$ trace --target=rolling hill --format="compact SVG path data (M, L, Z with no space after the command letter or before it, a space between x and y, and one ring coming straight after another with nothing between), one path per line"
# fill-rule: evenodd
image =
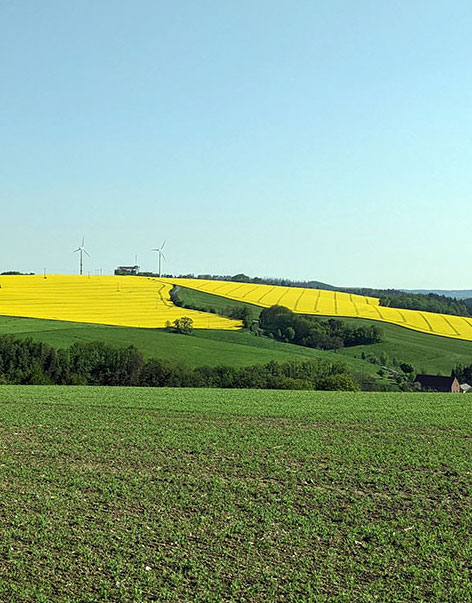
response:
M472 361L472 319L379 307L377 299L338 292L196 279L180 279L164 280L130 277L47 276L1 276L0 284L0 334L11 333L21 337L29 336L57 347L67 347L78 341L101 341L118 346L134 345L147 357L161 357L190 366L226 364L236 366L264 363L272 359L282 361L299 360L327 355L333 357L335 353L315 350L254 336L241 329L241 323L204 310L212 309L218 312L227 307L245 305L254 320L262 308L279 302L298 312L322 316L337 316L357 324L368 322L383 322L384 340L378 344L345 348L339 351L353 372L374 375L384 361L389 365L395 360L411 363L417 371L448 374L457 363L468 364ZM165 323L183 315L193 317L196 328L191 337L176 336L163 330ZM173 306L168 292L177 285L182 301L203 311L198 311ZM399 318L401 314L409 319L404 321ZM448 333L447 324L452 325Z
M458 364L470 364L472 360L472 342L429 334L401 327L394 324L382 323L383 339L380 343L341 348L338 353L350 358L366 359L373 363L377 371L381 364L393 365L395 360L410 363L418 372L449 375L454 367ZM194 289L179 287L178 296L183 303L205 309L211 309L220 311L225 308L243 306L248 310L254 319L262 309L244 302L239 302L207 293ZM379 323L368 319L354 318L342 318L344 322L356 325L374 325ZM241 332L232 332L230 336L236 338ZM204 336L208 336L213 332L209 331ZM225 336L229 335L226 331Z
M172 322L182 316L182 311L172 303L169 295L172 285L153 278L142 278L119 276L85 276L49 275L45 278L41 275L1 275L0 280L0 315L58 320L74 322L145 328L164 328L167 322ZM242 328L242 322L211 314L187 310L186 315L193 319L195 328L231 330Z
M269 307L273 305L282 305L297 313L310 315L360 318L373 320L397 325L420 332L468 341L472 341L472 318L379 306L378 298L363 296L341 292L311 289L219 281L210 281L195 279L178 279L166 281L172 284L185 287L262 307Z

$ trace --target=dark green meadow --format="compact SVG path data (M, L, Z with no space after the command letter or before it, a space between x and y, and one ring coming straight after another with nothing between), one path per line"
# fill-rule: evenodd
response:
M427 334L418 332L392 324L353 318L355 319L342 319L347 323L353 324L360 322L364 324L374 324L380 326L384 333L384 342L363 346L357 346L342 349L342 354L346 357L360 357L363 351L367 356L373 355L380 359L382 353L386 354L390 365L393 358L410 363L414 366L417 372L449 376L453 368L458 364L472 364L472 342Z
M442 601L472 601L472 491L472 416L468 395L304 392L21 386L1 386L0 391L0 601Z
M83 343L100 341L113 346L122 347L133 345L147 358L165 359L192 368L206 365L210 366L223 365L239 367L266 363L272 360L284 362L323 358L339 362L340 356L334 352L328 352L275 341L266 337L256 337L245 330L237 331L211 330L194 330L191 335L180 335L167 332L163 329L146 329L37 319L0 316L0 335L11 334L17 337L30 337L37 341L41 341L57 348L66 348L77 342ZM378 368L369 362L353 357L342 358L352 372L375 375ZM185 308L181 313L185 316Z

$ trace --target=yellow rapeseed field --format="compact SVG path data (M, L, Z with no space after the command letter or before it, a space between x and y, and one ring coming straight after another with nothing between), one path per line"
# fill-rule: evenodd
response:
M232 330L241 328L243 323L212 314L179 308L171 302L169 293L173 285L153 278L122 276L87 276L47 275L46 279L42 275L0 276L0 315L36 318L88 323L147 328L164 328L168 320L172 323L175 319L185 316L192 318L195 328Z
M472 341L472 319L469 318L403 309L398 309L379 306L379 300L375 298L339 292L311 289L218 281L209 281L197 279L172 279L171 282L175 284L239 301L247 302L262 307L269 307L276 304L285 306L296 313L324 316L355 317L370 319L394 324L425 333Z

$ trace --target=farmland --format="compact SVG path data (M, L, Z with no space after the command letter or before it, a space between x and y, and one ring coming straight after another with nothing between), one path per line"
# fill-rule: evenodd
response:
M424 333L472 341L472 318L431 313L414 310L399 309L379 306L379 299L334 291L242 283L219 281L208 281L197 279L171 279L171 283L230 299L264 307L275 305L282 305L297 313L310 315L348 317L368 319L393 324Z
M363 355L370 357L375 356L379 362L382 357L386 358L386 364L391 364L394 358L412 364L418 372L448 375L457 364L469 364L472 360L472 342L463 340L437 336L404 328L394 324L382 323L383 339L380 343L342 348L338 351L345 359L352 358L362 359ZM239 302L188 288L180 287L178 294L180 300L190 305L195 305L201 308L225 308L227 304L234 304L235 308L242 306L247 308L254 315L257 308L244 302ZM378 325L378 322L359 318L343 318L343 321L353 326L360 325ZM243 333L225 332L221 335L237 341ZM204 337L212 336L210 332L205 332ZM292 348L291 344L284 344Z
M327 352L279 342L263 337L256 337L245 331L195 329L191 336L178 335L161 330L157 330L34 319L7 317L0 317L0 335L9 334L23 338L31 338L36 341L41 341L57 348L66 348L77 342L83 343L100 341L115 347L126 347L133 344L146 358L165 359L190 368L221 365L239 367L258 364L264 364L272 360L280 362L299 361L321 358L339 361L340 357L333 352ZM359 358L349 357L344 360L352 372L375 375L378 367Z
M345 394L341 393L6 386L0 387L1 477L2 486L0 599L7 601L221 601L301 601L470 601L472 548L470 539L471 497L471 415L465 396L426 394Z
M472 318L379 306L379 299L334 291L217 281L208 281L197 279L164 279L117 276L92 276L34 275L30 276L1 276L0 281L0 315L6 316L25 317L108 325L147 328L164 328L167 323L181 317L183 311L172 303L169 293L174 285L188 288L201 293L215 295L214 300L229 300L246 303L254 315L254 307L269 307L276 304L283 305L297 313L319 316L334 316L373 320L400 326L419 332L461 340L472 341ZM236 330L242 328L242 323L216 314L185 309L185 315L193 319L195 329ZM217 301L213 304L217 311L225 302Z
M20 337L29 337L49 344L57 348L68 347L74 343L99 341L119 347L134 345L147 358L163 358L192 367L207 365L247 366L253 364L261 364L274 360L284 362L324 356L334 358L334 352L325 352L254 336L243 330L213 329L195 329L191 337L177 336L160 329L151 329L88 323L0 316L0 335L10 333ZM378 344L345 348L339 351L352 371L358 373L375 374L379 367L362 359L363 354L380 358L383 354L387 356L387 365L395 358L411 363L417 371L448 375L453 367L460 363L469 365L472 360L472 342L463 340L437 336L408 329L393 324L383 323L384 340ZM235 309L241 306L247 307L255 318L261 309L254 306L192 289L180 287L178 295L183 302L203 308L220 310L232 305ZM380 324L376 321L357 318L344 318L353 324ZM193 311L177 307L177 315L189 315ZM205 317L215 318L213 314L203 313Z
M47 275L46 279L42 275L0 276L0 315L36 318L88 323L147 328L164 328L166 323L182 317L182 311L171 303L169 293L173 286L151 278L134 278L119 276L81 276ZM184 314L192 319L196 328L232 330L241 328L241 322L210 314L188 310Z

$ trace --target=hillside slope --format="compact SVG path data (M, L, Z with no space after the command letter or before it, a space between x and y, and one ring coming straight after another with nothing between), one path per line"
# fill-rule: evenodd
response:
M218 281L208 281L196 279L169 279L167 282L227 298L248 303L262 307L269 307L273 305L282 305L297 313L310 315L348 317L368 319L397 325L421 332L463 340L472 341L472 318L432 313L423 311L400 309L380 306L377 298L333 291L306 289L294 287L287 287Z
M385 364L393 367L395 361L411 363L417 372L449 375L452 369L458 364L472 364L472 342L433 335L419 332L384 322L381 326L384 335L381 343L349 347L340 349L339 353L349 357L355 357L360 359L364 356L372 360L378 365ZM236 308L241 306L247 308L253 317L259 313L262 309L244 302L239 302L189 288L179 287L178 296L183 303L207 309L211 308L221 310L229 306ZM354 325L378 325L378 322L357 318L341 318L345 322Z
M162 328L182 316L181 310L172 303L169 295L172 285L154 278L117 276L99 276L49 275L45 278L41 275L4 276L0 276L0 315L60 320L72 322L89 323L146 328ZM242 322L215 315L194 311L185 312L193 321L195 328L234 330L242 327Z
M265 337L257 337L245 331L196 330L190 335L179 335L161 330L155 330L42 320L6 317L0 317L0 335L12 334L18 337L31 337L36 340L45 342L57 348L65 348L77 342L85 342L100 341L118 347L133 345L147 358L160 358L183 364L188 367L225 365L234 366L244 366L267 363L272 360L283 362L298 361L323 357L338 361L342 358L353 372L374 375L378 368L371 363L355 357L341 358L339 354L311 349L275 341Z

